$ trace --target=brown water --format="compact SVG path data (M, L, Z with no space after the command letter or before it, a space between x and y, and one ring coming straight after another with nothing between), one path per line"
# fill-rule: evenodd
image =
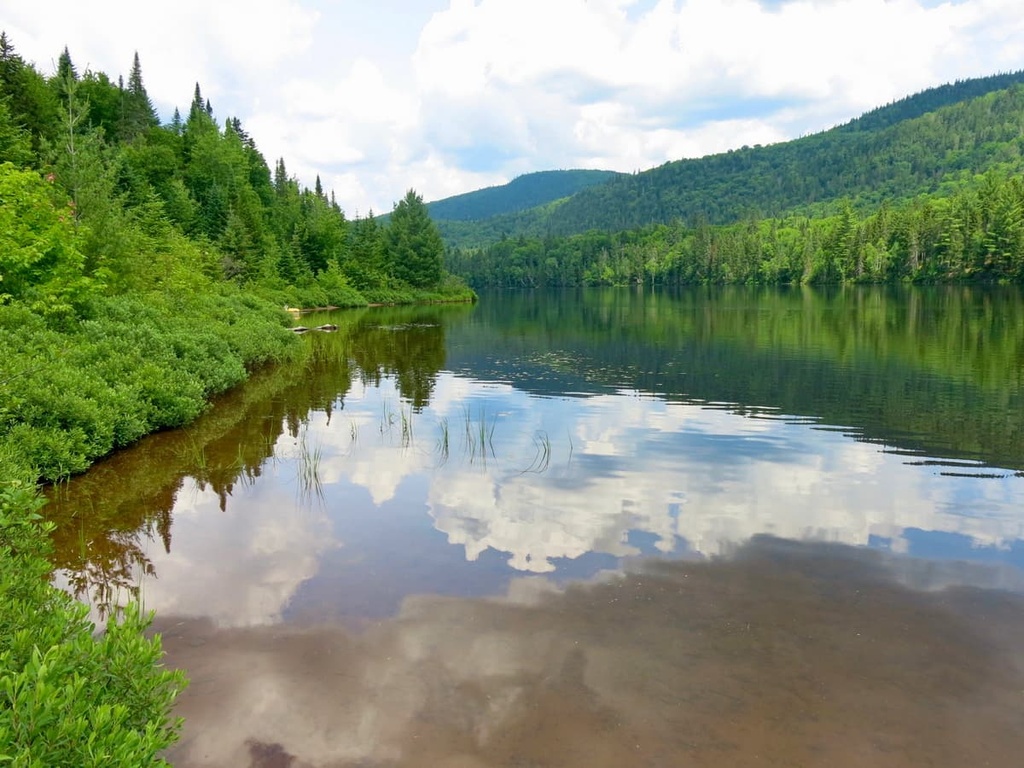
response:
M465 599L424 595L406 600L399 615L355 632L336 625L217 629L206 619L160 621L170 661L189 668L195 681L182 699L179 711L195 725L171 757L178 765L455 766L866 766L1013 766L1024 750L1024 654L1024 606L1019 597L970 589L923 592L903 585L897 564L840 547L793 545L769 539L753 542L728 559L710 563L662 562L557 591L541 580L523 579L499 599Z
M58 578L102 614L132 594L156 610L169 664L186 668L192 681L177 705L187 725L168 759L181 766L1015 766L1024 754L1024 316L1019 294L960 292L697 292L675 296L622 292L489 298L479 307L336 313L339 333L312 337L309 365L263 373L187 430L159 435L101 464L62 490L49 512L58 523Z

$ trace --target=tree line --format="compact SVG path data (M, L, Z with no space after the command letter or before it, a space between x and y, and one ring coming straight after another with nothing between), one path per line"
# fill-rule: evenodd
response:
M862 213L848 198L838 201L829 215L811 216L796 214L765 218L752 214L733 224L713 226L703 216L687 224L678 221L612 233L597 231L567 237L507 238L480 250L449 249L448 269L464 276L476 288L598 285L771 284L918 281L1016 282L1024 281L1024 177L993 170L964 183L954 195L921 196L900 204L881 203L873 213Z

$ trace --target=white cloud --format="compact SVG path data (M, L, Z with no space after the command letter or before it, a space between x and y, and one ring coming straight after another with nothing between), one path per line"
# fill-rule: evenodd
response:
M1019 68L1024 60L1024 25L1017 0L972 0L938 3L925 0L795 0L769 3L752 0L465 0L376 4L373 9L296 0L206 3L191 0L142 13L122 0L92 3L29 4L3 0L4 26L21 52L47 70L67 43L78 66L127 73L134 50L140 53L148 90L164 112L188 104L197 79L220 117L239 116L268 158L284 157L289 169L309 185L318 172L348 212L385 211L412 185L429 200L496 183L528 170L590 166L629 171L743 145L778 141L828 127L891 100L942 82Z
M334 539L326 514L303 503L287 480L280 478L281 473L292 469L282 464L265 468L266 477L277 477L276 483L236 488L226 509L221 512L219 496L210 490L202 491L190 483L178 495L174 511L174 545L168 554L158 542L150 542L149 558L157 577L140 575L140 600L146 609L169 614L210 619L215 625L230 627L275 624L300 584L316 574L322 553L341 544Z

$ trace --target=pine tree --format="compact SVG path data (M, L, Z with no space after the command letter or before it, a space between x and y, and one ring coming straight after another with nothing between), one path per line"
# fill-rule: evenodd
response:
M201 113L205 114L204 102L199 83L196 81L193 99L190 108L189 117L189 121L191 121Z
M70 56L69 49L65 46L58 60L57 77L59 81L69 78L76 81L80 78Z
M122 88L122 115L121 136L126 139L132 139L148 129L159 124L156 112L143 84L140 61L137 51L134 56L132 69L129 78L127 88Z
M288 178L284 159L280 157L275 165L273 181L275 191L279 196L283 196L286 192L288 183Z
M437 227L431 219L422 198L411 188L402 200L396 204L391 216L388 232L389 257L394 277L416 288L428 288L438 285L441 279L444 247L443 241Z

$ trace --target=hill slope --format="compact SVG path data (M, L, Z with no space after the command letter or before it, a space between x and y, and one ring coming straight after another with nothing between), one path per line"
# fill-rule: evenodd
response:
M702 158L674 161L636 175L617 175L605 183L582 190L558 204L452 225L442 224L442 230L451 245L480 245L504 235L565 235L591 230L616 231L677 220L728 223L753 212L769 216L849 197L867 207L886 199L903 199L924 192L940 192L945 183L995 167L1013 170L1024 169L1024 71L939 86L878 109L839 127L799 139L765 147L748 147Z
M555 170L522 175L503 185L491 187L447 198L427 204L428 211L435 220L465 221L482 219L541 206L556 200L570 196L586 188L603 183L620 174L613 171L593 170Z

